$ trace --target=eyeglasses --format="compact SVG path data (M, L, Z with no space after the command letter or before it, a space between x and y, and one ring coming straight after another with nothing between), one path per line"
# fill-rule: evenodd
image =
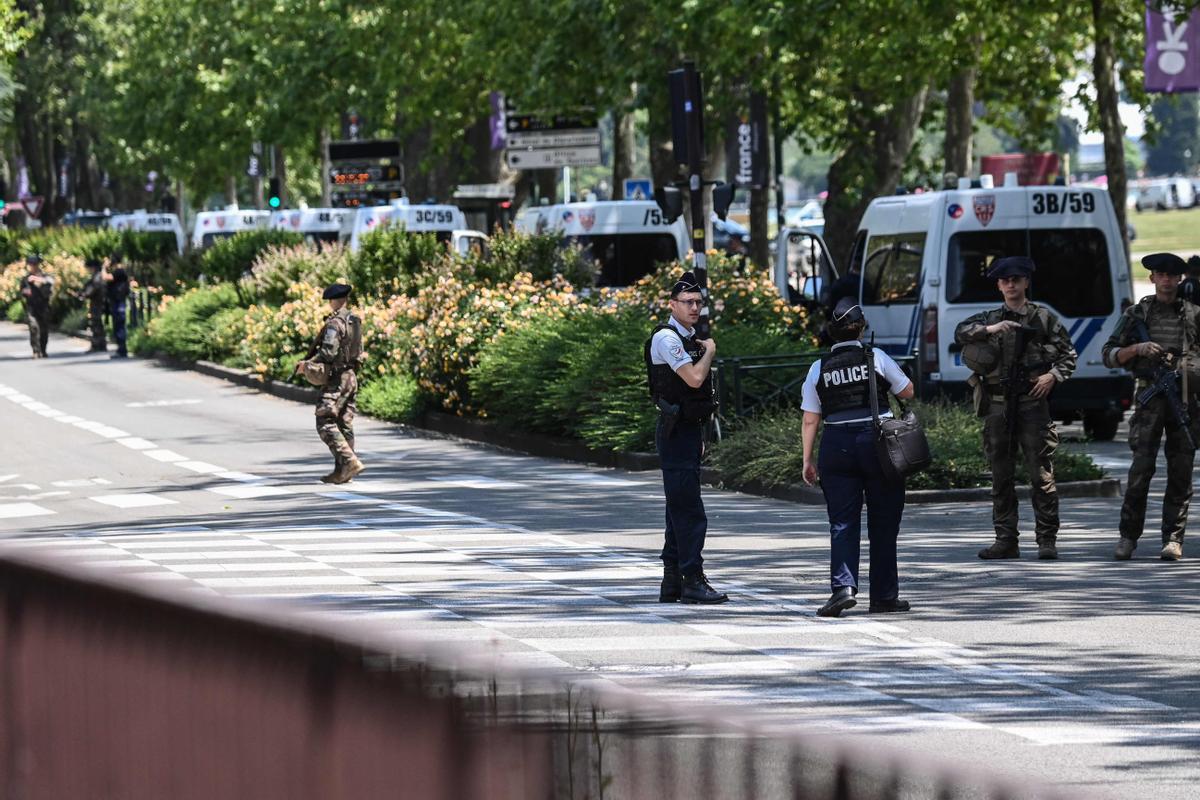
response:
M703 299L691 299L685 300L677 299L672 302L677 302L686 306L699 308L703 306Z

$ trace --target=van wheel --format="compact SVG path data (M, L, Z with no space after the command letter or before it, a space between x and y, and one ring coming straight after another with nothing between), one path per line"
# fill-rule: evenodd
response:
M1114 439L1121 419L1119 414L1115 415L1110 412L1086 412L1083 421L1084 433L1091 439L1095 441L1110 441Z

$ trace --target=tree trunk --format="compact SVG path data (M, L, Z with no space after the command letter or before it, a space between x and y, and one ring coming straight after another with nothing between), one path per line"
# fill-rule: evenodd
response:
M613 111L614 129L612 157L613 165L611 198L615 200L624 200L624 181L633 177L636 143L635 119L631 110L626 108Z
M274 154L273 160L274 164L274 175L279 181L279 190L280 208L289 208L289 194L287 180L287 171L285 155L283 148L279 144L272 145Z
M254 208L260 210L264 207L264 193L263 182L260 168L260 174L252 177L252 192L254 200Z
M750 189L750 258L757 267L764 268L770 266L769 231L769 206L772 187L768 185L760 189ZM771 143L778 134L769 121L765 132L767 168L765 172L768 176L774 175L779 166L773 163Z
M842 270L847 266L860 220L871 200L878 196L894 193L905 163L911 151L928 96L928 86L923 88L904 101L893 106L882 116L863 120L860 114L855 116L861 127L865 121L864 133L849 144L831 165L828 175L828 193L825 205L825 221L824 238L835 264ZM874 104L864 95L859 109L869 109Z
M678 179L680 173L679 166L675 163L671 135L669 110L664 106L664 111L656 114L652 107L649 117L650 164L653 184L656 188L668 185Z
M1092 6L1095 41L1093 68L1097 93L1100 127L1104 140L1104 149L1108 191L1114 208L1127 260L1129 256L1129 246L1126 213L1127 180L1124 152L1124 129L1118 112L1119 94L1116 82L1114 46L1112 38L1112 24L1113 9L1103 0L1092 0Z
M330 173L332 166L329 156L329 146L331 139L330 128L326 125L321 127L318 133L320 151L319 155L321 167L321 206L328 209L331 205Z
M230 205L236 205L238 201L238 189L236 176L229 174L226 179L226 202Z
M960 177L971 175L972 159L973 117L974 93L977 76L977 65L973 63L955 74L950 81L947 94L945 135L943 152L945 172L951 172Z

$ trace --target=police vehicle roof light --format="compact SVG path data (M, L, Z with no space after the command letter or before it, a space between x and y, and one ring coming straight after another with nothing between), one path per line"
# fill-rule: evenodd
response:
M971 189L971 181L970 177L959 177L957 187L959 191L965 191Z
M989 189L994 188L994 178L991 174L980 175L979 182L980 180L980 188Z
M1003 186L1006 188L1013 188L1019 186L1019 178L1018 173L1014 172L1005 173Z

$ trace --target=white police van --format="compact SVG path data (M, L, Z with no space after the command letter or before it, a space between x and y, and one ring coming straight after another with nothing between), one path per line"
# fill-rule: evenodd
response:
M154 234L170 238L176 250L181 255L184 251L186 241L184 232L178 216L173 213L148 213L145 209L126 214L116 214L106 219L108 227L115 230L129 230Z
M965 396L970 370L961 363L961 349L953 340L955 326L971 314L998 306L1002 301L995 282L986 277L993 261L1001 256L1026 255L1038 266L1031 283L1030 299L1055 311L1068 331L1078 354L1077 372L1053 392L1050 406L1055 417L1068 422L1082 417L1086 428L1095 438L1110 439L1131 400L1132 382L1123 371L1104 366L1100 350L1125 307L1133 301L1130 269L1107 190L1092 186L1017 186L1016 174L1008 174L1003 187L993 187L990 176L982 176L976 189L968 178L960 180L958 189L875 198L862 218L850 260L860 271L860 302L877 345L896 355L918 354L924 395Z
M557 233L565 242L581 246L596 263L597 286L628 286L648 274L660 263L677 261L685 257L690 250L690 242L685 222L681 217L672 223L666 222L657 204L652 201L587 201L553 205L526 207L514 219L514 229L530 234Z
M360 248L362 237L372 231L384 228L401 228L407 232L420 233L434 233L439 241L450 243L454 247L455 231L462 231L467 228L465 216L461 210L452 205L423 204L417 205L410 204L407 198L401 198L381 206L359 207L344 218L341 230L341 239L354 253Z
M262 230L267 228L271 212L256 210L241 210L235 208L217 211L204 211L197 214L193 230L191 244L194 249L205 249L219 239L230 237L239 232L251 230Z
M290 231L303 235L306 243L318 244L325 243L335 243L340 240L341 230L347 217L353 215L353 210L346 208L302 208L271 211L268 226L270 230Z

